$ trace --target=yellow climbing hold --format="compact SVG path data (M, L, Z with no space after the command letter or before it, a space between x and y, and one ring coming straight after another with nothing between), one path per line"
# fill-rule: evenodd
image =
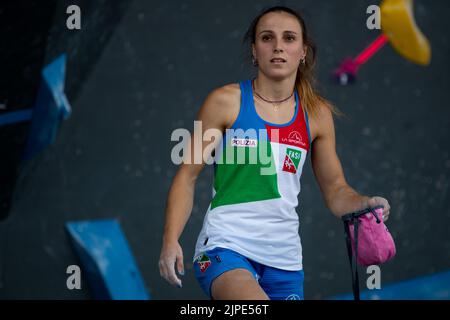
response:
M381 27L384 33L389 39L389 41L396 51L405 58L417 64L423 65L427 65L430 63L431 55L431 50L429 42L417 26L414 19L413 10L413 5L412 0L383 0L380 6L381 10Z

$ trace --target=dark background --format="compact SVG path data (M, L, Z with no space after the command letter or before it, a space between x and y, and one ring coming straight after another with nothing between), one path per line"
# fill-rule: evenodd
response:
M193 275L191 259L196 238L211 197L212 167L206 167L197 183L194 209L180 241L184 249L186 272L181 290L173 288L159 277L158 265L167 193L177 168L170 160L171 149L176 143L170 141L172 130L183 127L191 130L197 111L209 92L215 88L250 77L256 71L244 59L247 52L240 42L248 26L261 9L276 4L288 5L301 10L318 48L317 75L322 93L347 115L335 120L338 152L349 184L362 194L383 196L391 202L391 216L388 225L397 243L397 258L382 266L382 285L393 283L450 269L449 204L448 192L450 171L449 145L450 111L448 104L449 86L449 5L447 1L415 1L415 20L432 45L431 66L421 67L408 62L387 45L360 69L357 84L346 87L335 86L330 80L330 73L347 56L355 56L380 34L380 30L368 30L366 8L374 1L143 1L44 1L4 2L0 8L0 19L2 28L0 92L1 113L31 107L35 97L41 68L64 52L68 55L66 92L74 113L62 125L55 143L30 161L21 164L20 159L28 127L27 123L0 127L1 159L1 199L6 216L0 223L0 299L90 299L86 281L80 291L66 289L66 266L79 263L71 247L63 225L69 221L103 218L119 218L144 279L154 299L206 299ZM341 223L326 208L308 162L303 175L299 209L304 259L306 299L321 299L351 291L350 276ZM72 32L66 28L66 6L78 3L82 16L82 30Z

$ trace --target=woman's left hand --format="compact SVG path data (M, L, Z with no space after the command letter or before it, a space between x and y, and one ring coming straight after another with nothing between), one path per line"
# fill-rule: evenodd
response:
M371 208L381 205L384 206L383 211L383 221L387 221L389 217L390 211L390 207L389 203L386 199L381 197L375 196L376 197L371 197L368 201L368 206Z

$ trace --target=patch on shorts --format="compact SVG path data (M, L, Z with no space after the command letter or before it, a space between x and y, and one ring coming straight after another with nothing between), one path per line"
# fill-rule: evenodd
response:
M210 266L211 262L210 258L204 253L202 253L196 260L196 261L199 266L201 272L205 272L208 267Z
M292 294L288 296L285 300L301 300L299 295L296 294Z

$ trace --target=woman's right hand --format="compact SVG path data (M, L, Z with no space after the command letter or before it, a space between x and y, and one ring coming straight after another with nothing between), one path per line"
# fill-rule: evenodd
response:
M174 286L182 287L182 283L177 275L176 270L180 276L184 276L183 256L182 249L178 241L179 236L181 235L192 211L194 198L195 187L195 183L200 172L207 162L206 159L210 160L214 157L210 152L220 146L222 139L214 138L214 143L207 139L202 139L208 130L212 129L216 129L223 132L232 125L239 113L241 94L239 84L236 83L227 85L217 89L210 93L200 109L196 118L201 122L201 136L194 132L189 141L188 148L192 149L185 152L191 157L184 158L173 180L168 196L166 210L166 220L163 235L163 243L159 263L159 267L161 276ZM199 137L201 142L200 154L196 155L197 151L197 142ZM197 158L202 160L197 164ZM204 150L210 150L208 153Z
M175 265L179 274L182 276L184 275L184 271L183 254L182 249L178 241L167 241L169 242L164 242L162 248L160 256L159 265L160 275L171 284L180 288L182 287L182 282L177 276L175 269Z

